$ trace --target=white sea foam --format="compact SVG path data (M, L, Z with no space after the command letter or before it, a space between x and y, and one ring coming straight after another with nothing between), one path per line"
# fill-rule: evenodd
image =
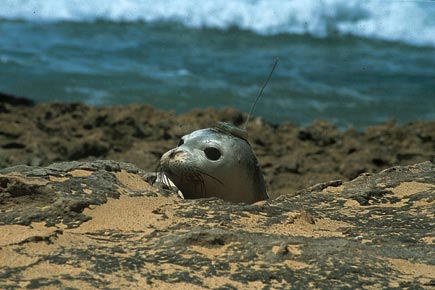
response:
M222 29L226 29L233 26L258 33L267 35L280 33L299 34L310 34L316 37L326 37L331 34L349 34L364 37L404 42L415 45L426 45L435 46L435 0L291 0L286 1L274 0L236 0L230 1L210 0L206 1L192 0L168 0L164 1L148 0L23 0L2 0L0 8L0 18L9 19L18 19L32 21L93 21L97 19L102 19L110 21L125 21L129 22L140 21L152 22L169 21L179 22L190 28L200 28L204 27Z

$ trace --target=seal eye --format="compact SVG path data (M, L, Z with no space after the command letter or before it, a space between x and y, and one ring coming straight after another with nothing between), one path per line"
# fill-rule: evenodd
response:
M177 147L183 145L184 144L184 140L182 139L181 138L177 146Z
M206 156L209 160L215 161L219 159L220 158L222 154L221 153L217 148L212 147L208 147L204 149L204 152Z

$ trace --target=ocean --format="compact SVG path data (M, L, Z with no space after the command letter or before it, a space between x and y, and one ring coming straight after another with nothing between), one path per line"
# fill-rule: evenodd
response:
M271 123L291 122L300 125L306 125L317 119L325 119L342 128L350 126L361 128L394 119L401 123L417 120L435 120L435 1L377 0L358 1L350 0L268 0L201 1L187 0L150 1L128 0L2 0L0 6L0 91L26 97L39 102L57 101L85 103L98 106L140 103L182 113L198 107L233 107L248 113L277 56L281 60L255 110L254 117L261 117Z

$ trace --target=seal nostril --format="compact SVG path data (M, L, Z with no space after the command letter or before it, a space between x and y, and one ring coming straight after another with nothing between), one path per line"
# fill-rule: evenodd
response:
M182 152L184 151L180 149L176 149L176 148L172 150L169 155L170 158L174 158L175 156L181 152Z

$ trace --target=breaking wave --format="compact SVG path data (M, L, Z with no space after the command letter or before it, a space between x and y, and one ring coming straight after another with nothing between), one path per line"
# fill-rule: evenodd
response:
M398 0L369 0L365 1L355 0L307 0L303 1L295 0L284 1L276 0L242 0L228 1L212 0L208 1L184 0L151 1L147 0L33 0L3 0L0 11L0 19L32 21L72 21L76 22L101 20L117 22L173 22L180 23L190 28L205 28L226 29L234 27L264 35L285 34L307 34L317 37L327 37L331 35L352 35L361 37L403 42L413 45L422 45L435 46L435 1L427 0L416 1Z

